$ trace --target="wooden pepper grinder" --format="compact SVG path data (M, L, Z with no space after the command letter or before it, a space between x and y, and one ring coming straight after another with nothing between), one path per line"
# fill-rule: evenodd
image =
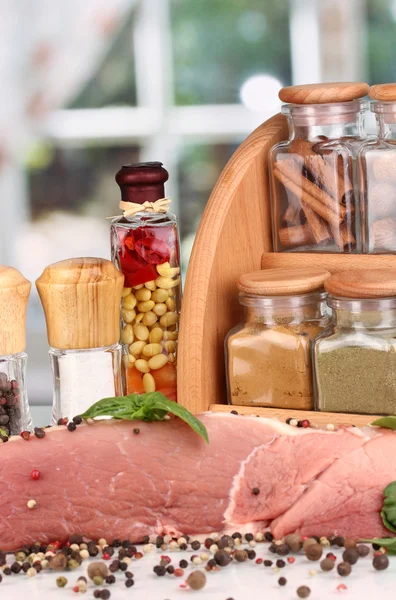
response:
M36 282L46 319L48 340L51 347L49 351L54 383L53 408L53 424L64 418L72 419L81 414L97 401L103 398L121 395L122 391L121 370L121 347L119 343L120 329L120 306L124 277L109 260L98 258L72 258L47 266Z
M25 351L26 345L26 313L31 284L20 272L11 267L0 265L0 440L9 435L17 435L23 431L32 429L32 423L25 384L26 379L27 355Z

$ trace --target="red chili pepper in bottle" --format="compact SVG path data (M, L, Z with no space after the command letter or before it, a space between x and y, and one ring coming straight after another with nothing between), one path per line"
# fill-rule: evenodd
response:
M166 209L166 202L155 205L158 200L163 200L165 195L164 184L169 175L160 163L141 163L122 167L116 175L116 180L120 187L123 204L122 209L129 203L142 204L142 210L128 216L128 210L124 216L114 219L111 227L112 259L125 276L122 308L121 313L123 319L121 337L125 352L124 361L126 393L141 393L145 391L160 391L172 400L176 400L176 352L181 290L179 237L176 216ZM132 348L133 341L141 338L135 335L135 329L139 324L139 335L143 332L146 343L154 343L162 345L162 350L153 362L154 370L150 366L150 361L144 353L136 354L136 345ZM140 358L147 360L150 371L145 377L135 366L135 362Z

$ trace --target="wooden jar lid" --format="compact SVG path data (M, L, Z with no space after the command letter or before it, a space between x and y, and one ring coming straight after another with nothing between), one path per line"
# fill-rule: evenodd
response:
M101 258L74 258L64 260L46 267L41 276L37 279L36 284L44 310L46 319L48 341L51 346L60 350L97 348L105 346L110 346L118 342L120 337L120 308L124 277L120 271L109 261Z
M0 355L5 356L25 351L26 346L26 313L31 284L19 271L11 267L0 265Z
M356 270L344 271L334 274L326 281L325 286L326 291L330 294L338 297L366 299L367 298L389 297L396 296L396 270L383 270L371 269L364 271Z
M319 290L323 287L325 281L330 277L330 273L323 269L314 267L310 268L291 269L270 269L258 271L242 275L238 281L238 288L240 291L250 295L274 296L283 295L281 296L307 293Z
M369 88L369 96L373 99L379 101L390 101L388 102L396 101L396 83L386 83L384 84L380 84L374 85Z
M368 93L369 85L363 82L334 82L332 83L325 83L290 86L282 88L279 93L279 97L282 102L298 104L316 104L342 102L350 101L364 97Z

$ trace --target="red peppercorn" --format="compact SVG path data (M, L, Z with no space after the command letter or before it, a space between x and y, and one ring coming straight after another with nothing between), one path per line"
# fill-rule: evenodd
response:
M110 554L106 553L104 553L102 557L105 560L110 560L111 557Z
M348 588L345 584L341 583L343 584L339 584L336 589L338 590L336 591L344 591L348 589Z
M78 593L80 591L78 586L74 586L73 589L74 592Z
M306 428L310 427L310 421L306 419L302 420L302 427L304 428Z
M33 469L31 472L31 479L36 480L38 480L40 478L41 472L37 469Z
M24 431L20 434L21 436L24 440L29 441L30 439L30 432L28 431Z
M171 562L171 558L169 556L165 555L161 555L161 560L165 561L169 564Z
M326 558L328 558L332 560L336 561L337 557L332 553L331 552L326 554Z
M180 568L176 568L174 572L174 575L177 577L182 577L184 574L184 570Z
M261 558L257 558L255 561L256 564L261 564L263 563L263 559Z
M295 558L292 556L291 556L287 558L288 563L293 564L295 562Z

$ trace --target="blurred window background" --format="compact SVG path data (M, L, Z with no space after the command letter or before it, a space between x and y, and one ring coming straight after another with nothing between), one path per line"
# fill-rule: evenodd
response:
M371 83L396 80L394 41L396 32L396 0L209 0L68 0L67 4L56 0L2 0L0 7L0 69L3 85L0 140L0 263L13 265L34 282L47 264L72 256L91 255L109 257L109 224L106 217L118 214L119 192L113 177L122 164L144 160L161 160L171 174L167 190L180 221L184 270L186 268L194 237L208 197L225 164L242 140L257 126L279 110L278 91L284 85L322 81L363 79ZM39 299L33 285L28 317L29 391L32 405L50 405L52 385L47 355L45 324Z

